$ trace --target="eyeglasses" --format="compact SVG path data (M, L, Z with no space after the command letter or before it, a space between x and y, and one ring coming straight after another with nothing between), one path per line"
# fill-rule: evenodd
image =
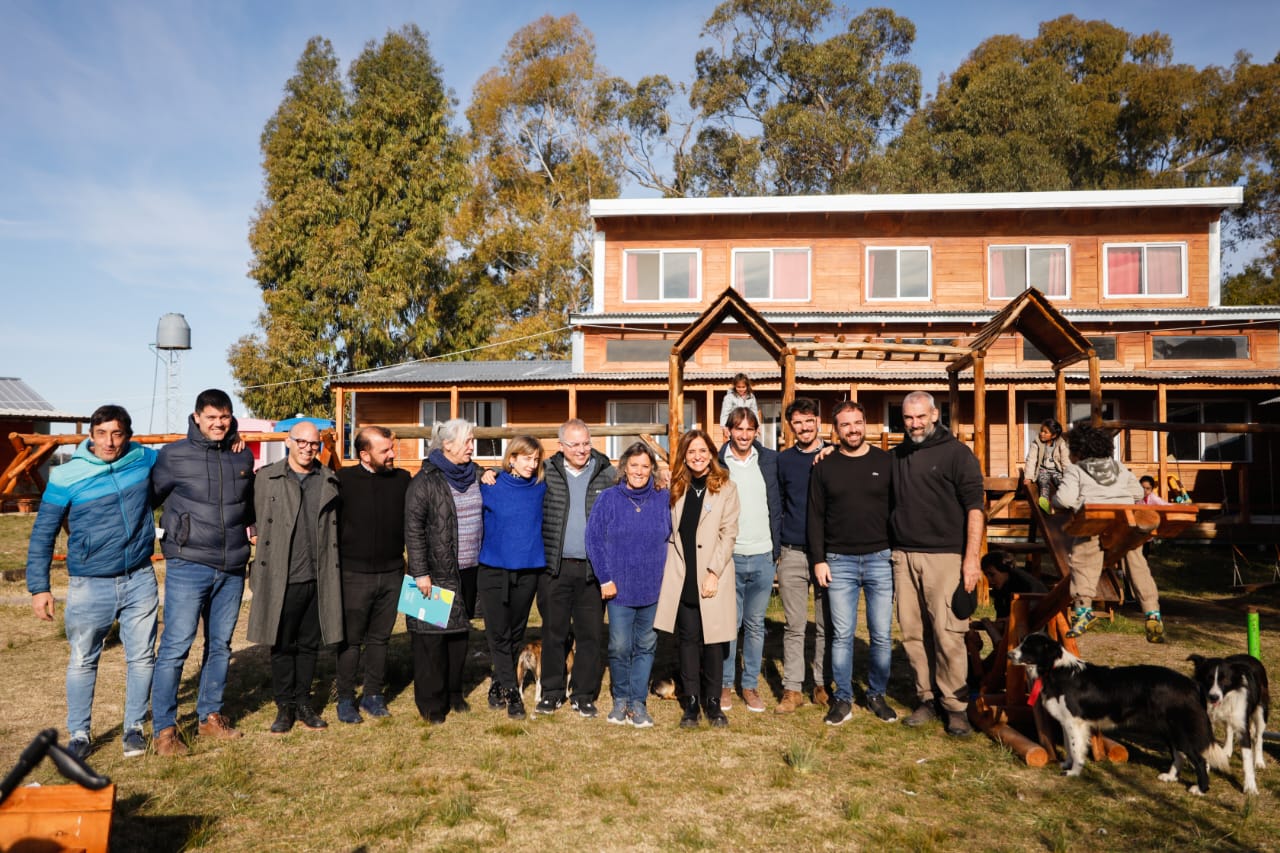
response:
M294 438L296 439L291 439L298 448L308 448L313 450L317 450L322 446L322 442L316 441L301 440Z
M572 450L579 450L591 447L591 441L577 442L567 442L561 441L560 443L562 447Z

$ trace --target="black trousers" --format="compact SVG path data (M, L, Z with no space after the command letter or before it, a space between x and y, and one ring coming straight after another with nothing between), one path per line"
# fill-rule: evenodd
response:
M478 570L477 583L478 597L484 612L485 631L493 668L493 680L504 690L516 689L516 662L518 654L523 645L530 611L543 573L543 569L509 570L480 565Z
M729 647L727 642L704 644L701 610L698 604L688 605L682 602L678 606L676 618L676 632L682 695L697 697L704 704L712 699L719 700L724 667Z
M461 696L463 691L462 682L463 671L468 645L468 631L448 633L411 633L414 671L414 693L416 706L422 717L447 714L450 696Z
M311 685L314 677L318 652L322 639L318 610L317 586L315 581L286 585L276 642L270 649L273 694L277 705L304 704L310 701Z
M387 649L397 616L397 604L404 575L402 571L370 573L342 571L344 617L344 641L338 648L336 668L337 694L339 699L354 699L357 679L362 657L364 666L363 688L365 696L380 695L384 691Z
M482 614L477 613L477 574L479 569L475 566L459 569L461 592L466 615L469 620Z
M543 624L542 697L560 700L565 699L567 682L566 661L571 635L576 643L575 659L571 684L573 698L593 702L598 698L602 679L602 646L604 634L604 603L601 597L599 583L586 560L567 558L562 560L558 577L544 572L538 602Z

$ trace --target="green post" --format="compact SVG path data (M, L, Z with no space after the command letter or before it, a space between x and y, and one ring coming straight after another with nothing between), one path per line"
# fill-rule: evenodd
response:
M1251 607L1247 613L1247 632L1248 654L1260 660L1260 634L1259 615L1257 609Z

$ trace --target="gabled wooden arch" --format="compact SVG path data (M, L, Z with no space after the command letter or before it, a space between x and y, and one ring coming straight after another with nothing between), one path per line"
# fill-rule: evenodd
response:
M1050 359L1055 377L1056 419L1065 424L1067 418L1065 368L1081 360L1088 360L1091 421L1096 426L1101 424L1101 387L1099 359L1089 340L1051 304L1045 295L1035 288L1028 288L991 319L969 345L969 353L954 360L947 367L949 382L953 433L959 431L959 373L970 366L974 371L974 450L984 474L988 473L986 455L985 356L992 345L1007 332L1016 331Z
M668 434L670 451L674 456L683 427L683 372L686 361L718 328L726 319L734 318L766 352L778 362L782 378L782 407L784 412L795 396L795 352L756 310L735 289L729 288L722 292L682 334L672 348L669 359L669 415ZM715 413L708 412L708 427Z

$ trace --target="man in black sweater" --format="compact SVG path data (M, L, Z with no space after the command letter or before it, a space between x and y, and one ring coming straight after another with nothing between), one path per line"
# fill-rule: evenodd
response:
M893 451L893 484L894 504L891 516L894 576L902 643L913 671L920 705L904 722L915 727L937 718L940 704L948 734L962 737L973 732L966 715L968 697L965 637L969 620L953 613L952 604L958 585L972 593L980 578L980 554L985 522L983 477L975 455L938 424L939 412L931 394L919 390L904 397L902 410L906 439Z
M345 723L362 723L361 710L373 717L389 717L383 693L387 647L397 614L397 605L404 573L404 523L405 495L411 479L409 472L395 468L396 438L383 426L365 426L354 437L360 465L343 468L339 474L343 501L340 519L340 547L344 608L345 642L340 646L337 661L338 719ZM359 707L354 698L362 644L364 648L364 692Z
M889 454L865 442L865 409L859 402L846 400L834 407L833 418L838 440L837 451L817 465L810 479L807 519L809 550L817 583L827 589L831 639L831 663L834 691L825 723L838 726L852 717L853 634L856 628L859 593L865 593L870 653L868 672L867 707L882 722L894 722L898 715L884 700L890 669L893 596L893 573L890 560L889 528L891 464Z

